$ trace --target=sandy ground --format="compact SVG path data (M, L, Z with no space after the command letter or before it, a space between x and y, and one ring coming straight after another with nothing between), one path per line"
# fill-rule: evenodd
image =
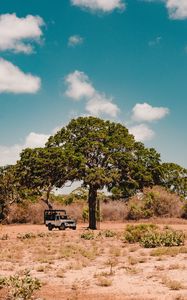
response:
M63 231L54 230L50 233L44 225L12 225L0 227L0 276L8 276L26 270L30 270L32 276L39 278L42 282L42 288L36 295L35 299L50 300L74 300L78 299L115 300L130 299L145 300L149 299L160 300L180 300L187 299L187 244L179 254L174 250L163 255L159 255L155 256L152 249L144 249L137 244L131 245L124 243L121 237L126 225L125 223L107 222L100 224L100 229L95 232L96 239L92 240L85 240L80 238L81 234L86 231L86 224L79 224L76 231L67 230ZM159 226L163 227L167 223L172 223L170 227L187 232L187 222L169 221L162 223L158 220ZM108 238L97 234L105 232L105 230L112 230L117 236ZM0 289L0 300L6 299L6 290ZM28 234L29 238L24 238L25 234ZM33 236L29 235L31 232Z

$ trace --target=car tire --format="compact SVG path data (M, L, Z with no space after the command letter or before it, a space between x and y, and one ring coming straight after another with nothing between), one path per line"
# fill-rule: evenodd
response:
M62 223L60 227L59 226L59 230L65 230L66 228L64 224Z
M52 231L53 227L53 225L52 224L48 224L48 230L51 231Z

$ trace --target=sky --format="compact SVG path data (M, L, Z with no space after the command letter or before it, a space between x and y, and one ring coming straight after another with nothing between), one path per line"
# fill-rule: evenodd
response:
M74 117L91 115L123 123L135 137L137 141L141 141L148 147L154 147L160 154L163 162L174 162L187 168L187 140L186 136L187 122L187 0L181 0L39 0L0 0L0 165L14 164L19 157L21 150L27 147L39 147L44 145L49 136L65 125Z

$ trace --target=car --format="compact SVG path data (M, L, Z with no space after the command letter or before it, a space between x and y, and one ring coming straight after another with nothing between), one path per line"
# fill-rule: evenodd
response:
M69 228L73 230L76 230L76 221L68 216L66 212L66 210L57 210L52 209L48 210L45 210L44 213L44 223L48 228L49 231L54 230L52 229L57 228L60 230L64 230L67 228Z

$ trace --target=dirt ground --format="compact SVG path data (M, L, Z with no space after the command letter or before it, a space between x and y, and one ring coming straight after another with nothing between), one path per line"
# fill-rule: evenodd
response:
M81 238L81 234L86 232L86 224L79 224L76 231L67 230L63 231L54 230L50 233L44 225L12 225L0 227L0 276L7 276L23 272L25 270L30 270L32 276L40 279L42 283L42 287L40 291L35 294L35 299L46 300L82 300L86 299L93 300L124 300L129 299L146 300L150 299L155 300L180 300L187 299L187 245L181 247L171 248L166 251L142 248L139 244L132 245L125 243L122 238L126 223L108 222L100 223L100 229L94 232L95 236L94 240L86 240ZM179 230L183 230L187 235L187 222L175 220L154 220L162 227L168 224L173 228ZM6 290L0 288L0 300L6 299ZM106 237L104 234L106 230L110 230L116 234L112 237Z

